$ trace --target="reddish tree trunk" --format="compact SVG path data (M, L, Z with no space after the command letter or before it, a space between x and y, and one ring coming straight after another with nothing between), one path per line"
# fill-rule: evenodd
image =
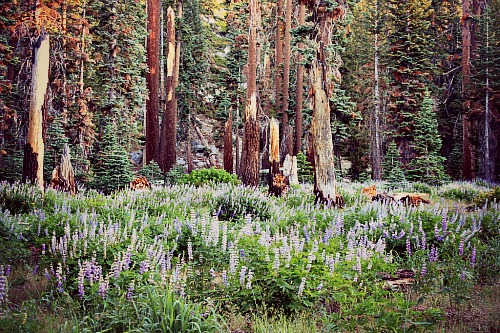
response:
M233 173L233 159L232 136L232 109L229 110L228 118L225 124L224 139L224 170L228 172L229 173Z
M256 77L257 62L256 51L257 32L256 26L257 16L258 0L250 0L250 25L248 59L247 88L247 97L244 145L243 149L244 153L242 173L242 180L244 185L251 186L258 186L259 182L259 146L260 140L259 125L257 119L257 100Z
M160 161L159 165L163 172L168 172L176 162L176 146L177 142L176 138L177 122L177 115L175 89L175 56L176 52L175 43L175 15L173 10L170 6L167 10L167 56L165 84L166 84L166 98L165 109L162 120L160 152Z
M278 0L277 3L276 26L275 51L276 51L275 56L275 109L276 113L280 113L282 109L283 95L283 36L283 23L282 19L283 13L283 0Z
M290 34L292 17L292 0L286 0L285 13L285 26L284 33L283 56L283 85L282 92L283 98L281 111L283 116L282 121L283 138L282 139L282 161L288 155L293 155L293 131L289 125L289 95L290 73L291 48L290 41Z
M303 81L304 77L303 73L304 71L303 66L299 63L304 59L300 51L297 55L297 68L296 99L296 103L295 134L295 142L293 154L295 157L302 149L302 126L303 120L302 115L303 93ZM303 25L305 22L305 2L300 0L299 9L299 25ZM299 49L302 49L304 46L303 42L298 44Z
M160 64L159 60L160 54L160 22L161 2L152 0L147 0L147 26L149 33L147 37L147 59L148 71L146 74L146 83L148 91L148 97L146 103L146 164L153 160L158 162L159 127L158 122L159 118L159 72Z

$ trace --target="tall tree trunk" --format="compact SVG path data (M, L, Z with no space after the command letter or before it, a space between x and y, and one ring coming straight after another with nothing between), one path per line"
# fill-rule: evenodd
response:
M330 121L330 109L328 97L323 85L324 68L319 67L315 61L310 72L310 78L312 82L313 106L313 117L311 125L312 141L314 156L314 168L315 172L314 181L314 190L317 201L327 204L335 204L337 196L336 185L337 187L334 162L333 142Z
M160 167L164 173L168 172L176 162L176 146L177 114L175 90L175 66L176 68L175 59L176 52L175 43L175 15L172 8L168 6L167 13L167 48L166 52L167 56L166 69L166 76L165 80L166 86L166 100L165 109L163 114L162 121L160 144Z
M245 156L243 161L242 180L244 185L251 186L258 186L259 182L259 125L257 119L257 106L256 71L257 67L256 48L257 35L256 28L258 0L250 0L250 16L248 60L247 87L247 97L244 145Z
M42 107L44 103L46 91L47 91L49 70L50 50L49 35L42 30L42 32L37 41L34 47L34 60L32 72L30 104L29 109L29 121L27 141L25 146L22 178L23 182L30 182L37 185L42 191L44 190L43 169L44 150L43 131L43 112Z
M284 33L283 56L283 83L282 94L283 96L281 114L282 112L282 128L283 132L282 147L282 160L284 160L285 156L293 154L293 131L289 125L289 96L290 74L291 47L290 34L292 17L292 0L286 0L285 13L285 26Z
M299 51L297 55L297 67L296 102L296 106L295 113L296 111L295 126L295 142L293 154L295 157L302 149L302 128L303 118L302 113L303 95L303 91L304 69L301 63L303 59L302 53L300 52L304 47L303 42L298 44ZM305 1L301 0L299 6L299 20L298 24L302 26L305 22Z
M283 40L283 23L282 19L283 13L283 0L277 0L276 28L275 49L275 112L280 113L282 109L283 93Z
M175 97L179 82L180 76L179 76L181 52L181 31L179 28L176 32L176 40L177 42L175 47L175 51L174 74L174 95ZM180 21L183 16L183 12L182 1L179 0L177 3L177 17ZM173 98L173 104L172 108L177 112L177 98Z
M487 54L486 64L485 95L485 108L484 131L484 147L483 176L485 180L492 181L493 176L492 171L492 164L490 158L490 127L489 123L490 119L490 96L489 65L490 63L488 58L490 54ZM486 22L486 29L485 33L486 41L486 50L489 50L490 46L490 29L489 25L490 23L489 10L488 12L488 17L485 18Z
M372 122L372 131L371 135L372 139L372 164L373 180L382 180L382 146L381 142L380 113L381 100L380 95L379 61L379 1L377 0L375 6L376 5L374 43L374 110Z
M232 130L233 132L232 125L232 109L231 107L228 114L228 118L225 124L224 135L224 170L229 173L233 173L233 158L232 135Z
M146 83L148 91L148 97L146 101L146 154L145 159L147 164L153 160L158 162L159 128L158 122L159 120L159 91L160 49L160 24L161 2L153 0L147 0L147 27L149 32L147 38L147 60L148 70L146 74Z

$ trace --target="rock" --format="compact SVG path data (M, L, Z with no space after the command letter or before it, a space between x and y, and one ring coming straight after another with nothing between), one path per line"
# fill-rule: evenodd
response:
M184 158L177 158L176 163L179 165L186 165L186 162Z
M134 165L138 166L142 165L143 156L143 152L142 150L138 150L130 153L130 158Z

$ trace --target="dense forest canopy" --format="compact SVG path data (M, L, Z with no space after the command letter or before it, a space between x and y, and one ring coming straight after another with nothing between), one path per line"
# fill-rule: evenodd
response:
M438 184L447 179L483 179L498 182L500 162L500 0L432 0L244 1L199 0L187 1L16 0L2 2L0 13L0 181L32 180L37 175L26 170L43 164L43 177L48 183L55 167L59 164L64 147L68 145L78 183L107 192L126 185L140 168L146 168L159 178L176 168L192 169L192 131L200 128L199 115L216 121L216 131L203 142L231 155L224 167L255 186L259 168L269 168L269 120L274 117L280 120L280 164L289 155L305 154L317 171L332 168L324 177L359 179L412 180ZM36 56L43 36L50 36L48 77L46 87L39 81L40 61ZM335 157L335 167L324 164L321 150L326 136ZM32 133L43 136L43 145L36 148L30 139ZM210 164L222 168L221 158L210 153ZM28 146L32 147L36 156L43 156L43 162L30 159ZM34 94L44 93L38 112ZM40 125L32 119L37 112L41 115ZM319 121L319 111L329 113ZM256 119L252 126L249 115Z

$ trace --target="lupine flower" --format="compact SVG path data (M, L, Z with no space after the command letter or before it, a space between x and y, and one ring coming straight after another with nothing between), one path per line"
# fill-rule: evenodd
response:
M246 289L251 289L251 284L253 277L253 272L250 268L248 271L247 278Z
M473 247L470 259L470 266L472 269L475 265L476 261L476 247Z
M432 246L431 251L430 249L429 260L431 262L437 262L438 260L438 252L436 248L437 247Z
M420 274L421 274L421 277L424 277L425 276L427 271L426 265L427 264L423 263Z
M464 245L465 245L463 240L461 241L460 242L458 249L459 255L462 256L463 254L464 249Z
M245 277L247 268L246 266L242 266L240 273L240 285L244 285L245 281Z
M222 278L224 286L227 286L225 287L229 286L227 279L227 271L225 270L223 270L221 276L222 274Z
M306 281L306 277L303 277L301 280L301 282L299 286L298 292L298 296L301 297L303 293L305 287Z
M411 257L412 253L411 246L411 242L409 237L407 237L406 242L406 248L408 256L409 257Z
M192 247L193 245L191 239L189 239L187 244L188 260L191 261L193 260L193 251Z
M321 291L323 287L323 284L321 283L317 286L316 290L319 291Z
M98 295L102 297L103 299L106 298L108 291L109 285L109 281L108 277L104 278L101 276L99 280Z
M81 266L80 268L77 280L78 282L78 294L81 299L84 295L84 282L85 278L84 271Z
M2 266L0 266L0 305L7 301L7 277L4 271L4 267Z
M129 301L130 300L133 298L134 294L134 286L133 282L131 282L127 290L126 297Z
M460 275L461 280L464 281L465 281L466 275L466 271L464 270L463 269Z

